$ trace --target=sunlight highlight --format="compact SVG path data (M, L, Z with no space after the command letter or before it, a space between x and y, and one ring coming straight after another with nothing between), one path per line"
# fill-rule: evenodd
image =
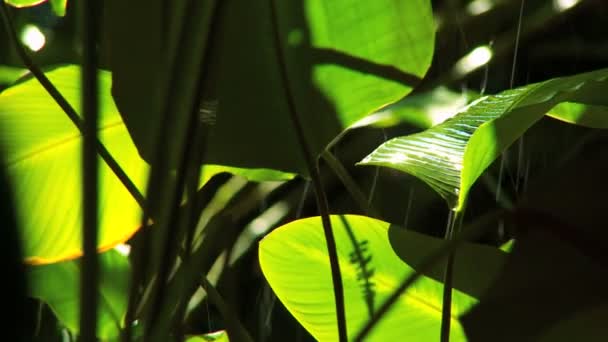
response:
M36 25L26 24L23 29L20 36L22 43L28 47L32 51L36 52L42 49L46 43L46 38L39 28Z
M561 12L569 9L573 7L578 4L581 0L554 0L553 2L553 6L556 11Z
M491 1L487 0L474 0L467 5L466 10L469 14L473 16L481 14L486 12L490 10L494 5L495 4Z
M486 64L491 60L493 53L491 48L487 45L483 45L476 48L457 62L454 68L454 72L458 75L463 75L467 74L476 69Z

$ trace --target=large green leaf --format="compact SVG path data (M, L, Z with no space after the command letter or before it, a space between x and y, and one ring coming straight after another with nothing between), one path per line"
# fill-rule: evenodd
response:
M320 217L315 217L292 222L272 232L260 242L259 258L262 270L274 292L296 319L319 341L337 341L337 329L332 282L325 240ZM331 216L332 225L334 230L344 289L348 335L353 338L369 317L370 308L377 308L399 285L402 279L414 271L408 264L404 263L394 251L389 240L389 223L362 216ZM423 277L410 290L405 293L371 333L369 341L430 341L439 339L443 284L430 278ZM477 300L455 289L452 303L453 317L451 336L453 341L464 341L461 327L456 317L471 307ZM417 245L415 250L424 255L436 245ZM371 257L363 270L361 261ZM352 239L356 239L358 248L354 248ZM372 296L365 289L368 283ZM362 274L370 272L371 276L367 277Z
M462 209L470 188L476 180L491 163L532 125L559 103L566 102L575 102L593 105L608 105L608 97L604 96L608 88L608 68L596 71L569 77L559 78L506 91L496 95L483 97L466 107L458 114L444 123L417 134L395 138L383 144L359 163L363 165L379 165L393 168L412 174L427 183L445 199L450 207L458 211Z
M20 7L25 7L36 6L48 0L4 0L6 3L12 6L22 8Z
M14 183L18 213L21 225L26 260L32 263L47 263L79 256L81 252L81 216L82 212L81 187L81 137L79 131L37 81L32 79L7 89L0 94L0 144L6 148L8 170ZM100 165L99 204L100 219L99 232L99 250L105 250L129 238L137 229L141 221L141 213L136 202L103 161ZM139 156L126 130L109 94L110 74L102 71L100 75L100 126L99 137L115 159L139 188L143 189L147 175L147 166ZM46 74L75 109L80 107L79 69L75 67L62 67Z
M45 302L49 305L63 325L64 325L74 333L78 333L79 328L80 260L73 260L49 265L29 266L27 273L29 284L29 295ZM127 257L112 250L99 255L100 269L98 319L98 336L104 340L117 339L123 326L123 320L127 308L129 288L129 275L130 269Z
M416 80L424 75L430 64L434 41L434 28L430 0L402 1L380 0L372 1L338 0L329 2L318 0L277 1L279 29L291 85L312 152L316 155L337 135L352 123L407 94ZM240 167L269 168L306 174L305 167L289 116L273 36L270 1L242 1L231 0L218 2L220 8L211 45L210 67L204 101L217 105L217 117L210 131L207 159L210 163ZM112 17L116 25L109 27L110 47L121 54L113 60L115 97L140 153L147 159L153 155L153 145L145 138L155 135L154 127L148 123L158 121L159 112L141 110L160 87L154 77L160 67L155 61L159 52L157 35L147 34L159 30L162 16L156 11L159 1L145 1L146 11L150 13L143 25L133 30L131 18L140 12L137 6L125 6ZM187 66L182 65L174 72L193 81L200 75ZM191 36L205 35L208 26L203 24L204 32L187 32ZM131 77L134 65L141 78ZM142 41L139 31L147 33ZM189 53L180 49L176 55ZM181 120L177 115L170 120Z
M20 8L23 7L29 7L38 5L45 2L46 0L3 0L8 4L12 6ZM60 16L64 16L67 4L67 0L48 0L49 1L53 11L56 15Z
M24 242L24 256L29 263L49 263L76 257L81 254L81 135L75 126L36 80L32 79L0 92L0 143L6 150L7 169L14 183L17 206ZM135 200L105 163L100 162L100 205L99 250L105 250L129 238L139 227L141 220L141 211ZM100 71L100 96L101 112L99 137L112 156L141 191L145 188L149 166L139 157L110 95L110 72ZM75 109L80 107L79 68L74 66L66 66L45 74ZM250 170L210 165L203 168L202 183L221 171L239 174L252 180L289 179L294 175L263 169Z

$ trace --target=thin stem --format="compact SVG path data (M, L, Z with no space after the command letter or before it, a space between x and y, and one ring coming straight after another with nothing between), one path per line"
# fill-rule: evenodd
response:
M32 60L18 40L16 32L8 11L7 6L4 2L0 2L0 7L3 20L8 36L22 62L64 112L80 132L83 135L84 122L69 103ZM102 141L96 140L95 145L96 151L128 191L141 208L144 208L144 197L139 190L101 142Z
M442 306L442 317L440 335L440 341L445 342L449 342L450 334L451 316L452 291L455 254L451 252L447 258L444 276L444 284ZM445 239L449 241L453 239L454 235L460 228L461 222L462 224L463 211L456 212L450 211L446 232Z
M362 211L367 214L372 216L379 217L377 212L367 200L365 195L340 161L328 150L324 150L321 154L321 156L342 182L345 187Z
M489 229L495 229L490 224L505 216L507 212L503 208L484 215L474 223L464 227L463 231L455 236L454 239L445 241L442 247L434 252L421 262L416 272L406 277L395 291L382 304L372 317L359 332L354 339L355 342L362 342L369 334L377 324L392 307L404 292L418 280L422 276L427 273L435 267L464 243L475 239L479 237Z
M321 180L317 163L315 163L306 138L299 114L297 111L285 60L283 53L283 47L279 31L278 14L277 4L276 0L270 0L271 14L271 18L275 43L275 51L280 73L292 123L294 127L300 147L313 183L318 208L321 218L328 251L334 292L337 319L339 342L347 342L347 331L344 304L344 293L337 252L329 214L329 208L327 200Z
M206 277L202 278L201 285L207 294L208 300L215 306L226 322L226 324L232 328L228 330L231 341L248 342L252 342L253 340L246 329L241 323L236 314L223 299L215 287L210 283Z
M97 69L98 65L97 44L99 33L99 12L100 5L98 1L92 0L82 2L81 13L83 33L82 86L82 104L84 121L83 130L83 147L82 151L83 165L83 255L81 272L80 307L80 340L96 342L97 322L98 292L99 283L97 251L98 211L98 160L96 150L99 111L98 84Z

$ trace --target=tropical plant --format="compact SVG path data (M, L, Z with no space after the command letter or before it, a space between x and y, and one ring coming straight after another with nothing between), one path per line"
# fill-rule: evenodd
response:
M600 13L608 8L602 1L414 0L119 1L3 0L1 10L5 30L0 35L0 134L3 162L0 191L9 309L18 308L4 335L9 340L60 341L392 341L396 340L427 341L604 341L608 336L604 318L608 313L606 236L605 229L608 115L608 52L585 47L604 38ZM547 61L571 60L574 45L578 66L546 66ZM564 40L565 20L581 31Z

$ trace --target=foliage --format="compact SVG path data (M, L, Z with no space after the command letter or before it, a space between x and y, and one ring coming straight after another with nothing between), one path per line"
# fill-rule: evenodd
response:
M11 190L1 183L2 219L13 306L20 307L13 330L26 332L9 340L55 341L95 336L102 341L384 341L395 340L430 341L605 340L607 234L604 225L608 129L608 54L595 48L605 3L594 1L390 0L207 1L104 1L96 11L66 0L32 1L3 0L0 57L0 147ZM84 159L99 158L99 177L87 193L83 189ZM91 152L84 149L91 107L100 110ZM94 245L82 222L97 211ZM78 28L94 17L100 19L99 36ZM25 52L28 39L43 45ZM98 80L96 92L91 92L90 74Z

